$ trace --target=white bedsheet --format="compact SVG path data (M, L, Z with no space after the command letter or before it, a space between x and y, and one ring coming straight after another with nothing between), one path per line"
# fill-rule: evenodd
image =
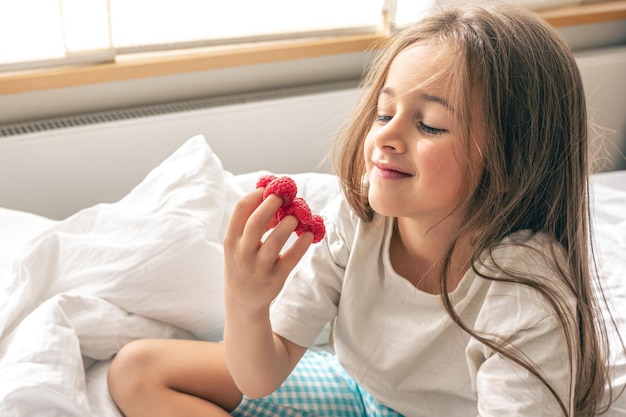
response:
M0 416L96 416L119 415L104 390L89 389L101 369L99 361L108 361L124 343L139 337L195 337L204 339L219 338L223 322L222 289L222 242L225 219L238 194L233 186L226 187L226 175L218 158L211 152L200 136L189 141L119 202L94 206L54 225L23 248L7 276L2 277L0 295Z
M0 262L0 416L38 416L89 417L120 416L106 389L106 371L111 358L125 343L137 338L160 337L196 338L206 340L220 340L223 331L222 241L232 206L243 194L250 191L263 171L237 176L223 170L220 160L211 150L202 136L191 139L151 173L123 199L113 204L102 204L83 210L60 222L3 209L0 224L13 240L1 239L7 254L15 259ZM328 174L299 174L293 176L312 208L318 210L336 189L334 179ZM30 225L24 231L18 223Z
M12 259L3 258L0 266L0 417L122 417L110 398L106 385L106 374L111 358L125 343L136 338L157 337L199 338L205 340L219 340L223 327L222 280L222 241L228 216L236 200L253 187L261 172L235 176L225 171L202 137L191 139L146 177L144 181L117 203L96 205L59 222L32 216L32 227L20 228L19 224L28 214L0 210L0 227L11 233L23 232L16 240L0 239L0 246ZM625 173L598 177L594 184L597 228L602 237L598 243L611 299L620 313L619 324L626 328L626 286L623 282L626 271L626 194ZM334 178L326 174L293 175L301 192L316 213L338 190ZM626 360L620 356L617 369L621 383L626 383ZM626 412L621 402L610 416L625 416Z

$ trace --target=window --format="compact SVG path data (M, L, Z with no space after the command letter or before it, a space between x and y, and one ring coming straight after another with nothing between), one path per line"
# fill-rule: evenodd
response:
M22 0L18 1L0 0L0 69L8 70L26 68L34 66L46 66L58 64L70 64L84 60L87 54L89 61L111 60L113 56L108 28L107 0Z
M321 0L309 1L287 0L14 0L0 0L0 70L7 70L86 62L97 62L111 60L118 54L193 47L263 40L272 40L307 36L334 35L345 33L375 32L380 30L384 0Z
M435 2L456 1L462 0L317 0L313 1L293 0L0 0L0 71L6 71L85 63L111 62L119 55L140 52L170 50L248 42L360 33L378 33L396 26L402 26L417 18L424 10ZM524 4L536 9L579 2L577 0L507 0Z
M161 48L168 44L203 43L207 42L220 43L260 38L287 37L300 36L327 31L338 32L344 30L356 31L361 30L375 31L380 17L381 1L343 0L316 0L312 2L306 2L291 0L253 0L249 1L197 0L157 1L151 0L110 0L111 30L114 47L124 50L151 47Z

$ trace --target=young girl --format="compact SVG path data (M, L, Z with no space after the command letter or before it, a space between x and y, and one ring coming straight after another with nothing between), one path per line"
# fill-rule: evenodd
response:
M327 232L323 242L311 246L312 234L304 233L291 246L283 248L298 222L290 215L263 238L282 200L274 195L262 200L263 189L252 190L234 209L224 243L226 320L223 345L197 341L155 340L135 341L121 350L111 366L109 381L112 396L126 416L244 416L593 416L606 401L603 395L608 376L603 325L591 290L587 182L587 118L582 84L572 53L550 27L532 13L503 5L486 7L466 6L438 11L402 32L385 48L364 82L362 100L338 137L333 155L343 194L325 209ZM306 350L329 321L333 323L335 356Z

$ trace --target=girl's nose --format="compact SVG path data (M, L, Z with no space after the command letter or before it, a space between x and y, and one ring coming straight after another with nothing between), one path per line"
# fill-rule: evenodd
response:
M378 129L374 137L374 144L380 149L387 149L385 150L401 153L405 151L407 146L406 142L408 131L408 125L407 120L397 116L394 117Z

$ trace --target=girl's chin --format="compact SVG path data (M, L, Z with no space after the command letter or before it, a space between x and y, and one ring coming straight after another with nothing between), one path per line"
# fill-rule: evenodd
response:
M391 200L387 200L383 198L380 194L374 196L370 191L368 198L370 207L378 214L383 216L396 217L398 213L398 205L391 203Z

